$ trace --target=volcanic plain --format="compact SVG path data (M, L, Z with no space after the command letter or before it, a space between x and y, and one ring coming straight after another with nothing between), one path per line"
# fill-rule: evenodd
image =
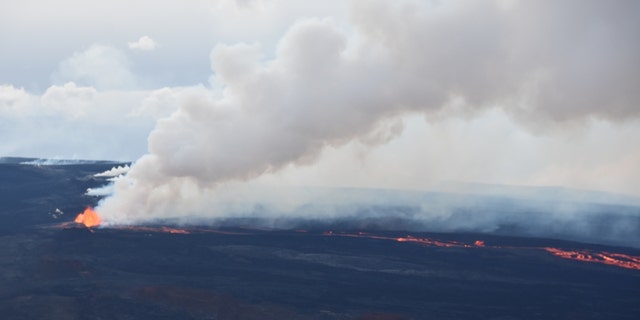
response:
M103 162L57 165L24 165L25 159L4 158L0 166L0 315L4 319L637 319L640 314L640 269L635 268L634 259L640 259L640 250L628 247L608 246L560 240L471 233L434 233L352 229L347 225L289 230L252 228L250 224L223 227L150 225L114 228L88 227L74 221L78 213L97 204L98 198L85 195L86 189L104 185L104 180L93 176L118 164ZM606 262L608 258L627 263L627 267ZM568 253L564 258L552 250Z

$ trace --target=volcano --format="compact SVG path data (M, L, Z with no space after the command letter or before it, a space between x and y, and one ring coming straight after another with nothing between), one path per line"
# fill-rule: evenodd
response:
M309 224L290 229L258 229L248 220L216 227L196 226L154 225L111 228L99 227L99 213L86 208L97 205L98 198L85 195L86 189L102 186L106 181L93 175L119 165L107 162L91 162L60 165L24 165L30 159L4 159L0 164L0 220L2 276L0 280L0 312L4 319L455 319L637 319L640 309L640 248L507 234L468 232L420 232L413 230L387 230L367 224L344 221L321 224Z

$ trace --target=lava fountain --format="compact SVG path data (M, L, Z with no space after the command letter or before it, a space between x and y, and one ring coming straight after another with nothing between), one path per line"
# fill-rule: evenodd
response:
M87 207L84 211L83 213L78 214L74 221L77 223L82 224L88 228L98 226L102 223L101 219L99 215L93 208L89 207Z

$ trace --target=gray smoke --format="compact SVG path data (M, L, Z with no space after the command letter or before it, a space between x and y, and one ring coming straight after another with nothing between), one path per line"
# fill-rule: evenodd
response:
M639 117L640 49L640 1L353 1L349 25L342 25L331 19L312 18L299 21L282 37L273 58L266 58L258 44L219 45L212 50L213 86L209 93L195 94L172 115L159 121L148 138L148 154L136 161L127 175L116 179L114 195L104 200L98 208L107 223L120 224L189 216L224 218L240 212L244 215L259 214L255 207L237 209L244 202L258 203L266 197L261 191L242 184L266 173L277 172L285 167L312 164L326 147L336 147L357 140L369 145L385 143L402 132L401 116L420 114L429 118L445 111L467 116L489 108L499 108L525 126L538 130L596 118L613 123ZM275 196L269 200L274 208L295 215L294 209L313 201L313 197L292 198Z

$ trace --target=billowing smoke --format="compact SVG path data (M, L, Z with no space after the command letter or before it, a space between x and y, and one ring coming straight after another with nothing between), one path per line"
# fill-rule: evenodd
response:
M312 164L326 148L359 141L366 145L382 144L391 140L403 131L401 117L417 113L431 119L444 112L467 117L486 109L499 109L533 131L598 118L612 123L640 116L640 72L640 25L638 1L445 1L353 1L349 23L345 25L328 18L309 18L295 23L281 38L274 55L263 52L259 44L243 43L216 46L210 54L214 73L210 93L195 94L172 115L159 121L148 138L148 154L136 161L127 175L116 179L114 195L102 202L99 209L107 223L136 223L158 219L192 216L222 218L238 215L258 215L257 203L269 197L273 211L294 212L313 198L266 194L243 183L287 167Z

